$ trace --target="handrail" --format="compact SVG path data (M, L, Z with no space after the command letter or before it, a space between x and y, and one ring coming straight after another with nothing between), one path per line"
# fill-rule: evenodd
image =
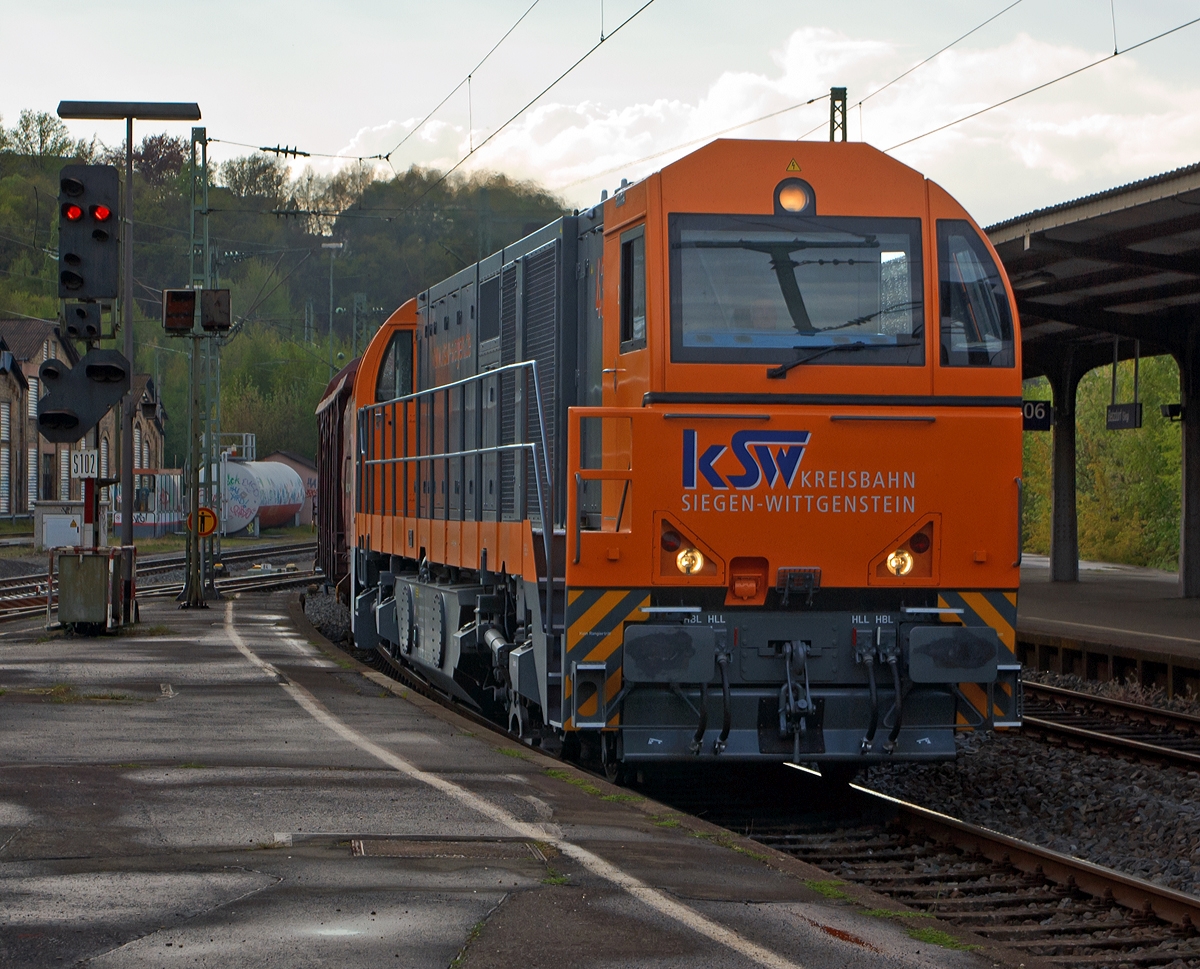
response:
M1023 508L1024 502L1023 481L1021 477L1016 477L1014 480L1016 484L1018 493L1017 526L1017 555L1012 567L1018 568L1022 565L1023 555Z
M545 411L536 360L522 360L388 400L367 404L358 409L358 426L364 438L360 445L360 459L363 466L406 465L413 462L444 461L507 452L531 452L538 510L542 525L544 558L547 577L545 603L542 619L544 631L549 635L553 627L552 607L554 586L553 545L554 526L553 487L547 444ZM508 373L527 371L532 374L534 399L536 404L538 441L519 441L514 443L436 453L361 459L367 444L373 437L370 422L374 414L384 415L388 408L395 415L398 404L404 417L405 448L407 452L408 405L412 403L420 407L422 399L444 395L447 419L451 392L460 388L460 400L465 411L466 387ZM444 442L449 443L450 428L448 419L443 431ZM405 489L405 503L407 512L408 485L406 472Z

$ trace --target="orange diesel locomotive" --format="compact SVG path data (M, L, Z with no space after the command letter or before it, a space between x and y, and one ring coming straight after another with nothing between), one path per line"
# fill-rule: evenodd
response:
M1020 551L1021 393L1020 344L1010 288L989 241L942 188L866 144L722 141L700 149L584 212L560 219L417 295L378 332L357 369L351 598L354 641L496 718L525 740L598 759L611 776L652 761L773 760L817 764L842 774L883 761L951 758L955 729L1020 724L1020 678L1013 652Z

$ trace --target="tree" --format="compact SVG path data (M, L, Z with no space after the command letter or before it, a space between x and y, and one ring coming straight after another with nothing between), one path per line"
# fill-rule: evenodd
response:
M3 148L11 153L39 158L56 158L79 157L88 160L95 152L95 139L90 143L85 140L74 141L64 123L53 114L22 109L16 126L6 132Z
M177 177L189 162L190 142L180 137L172 137L164 133L145 137L133 157L136 171L151 184L161 185Z
M254 154L226 162L220 166L220 181L235 197L242 198L256 197L280 203L285 199L289 176L288 168L280 159L261 153Z

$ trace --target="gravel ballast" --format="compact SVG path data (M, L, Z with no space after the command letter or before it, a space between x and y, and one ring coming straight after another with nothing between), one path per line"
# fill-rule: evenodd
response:
M1181 891L1200 895L1200 774L1175 768L1138 764L1113 756L1100 756L1053 745L1012 732L960 734L958 760L937 765L898 764L888 769L871 769L864 786L1030 842Z
M321 591L309 591L304 598L304 608L306 617L319 632L334 644L348 642L350 630L350 610L338 600L335 595L325 593Z

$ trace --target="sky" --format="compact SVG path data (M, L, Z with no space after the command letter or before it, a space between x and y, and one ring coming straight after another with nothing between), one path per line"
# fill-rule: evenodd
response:
M1200 22L1058 83L917 141L903 142L1104 57L1143 40L1200 16L1200 0L1021 0L1005 11L1013 0L848 0L656 0L620 27L646 0L344 0L337 4L307 0L210 0L202 6L171 0L103 0L77 12L69 29L56 5L0 0L7 38L0 116L10 126L23 108L53 111L60 100L182 100L199 102L216 161L246 154L253 146L290 145L315 154L294 164L327 173L355 157L391 153L381 174L418 164L446 170L487 139L460 171L496 171L539 182L572 206L589 206L623 179L637 180L732 126L799 104L797 108L729 133L730 137L827 139L829 100L804 105L836 85L848 88L850 139L871 142L946 187L983 225L1200 160ZM70 122L72 133L118 145L124 136L122 122ZM609 38L524 113L505 123L600 40L602 29ZM882 91L890 81L1004 9L992 22ZM134 137L162 130L188 137L188 124L139 124ZM62 52L70 35L80 39L79 72L72 73ZM472 77L420 128L417 124L470 73ZM480 67L479 62L524 13L526 17Z

